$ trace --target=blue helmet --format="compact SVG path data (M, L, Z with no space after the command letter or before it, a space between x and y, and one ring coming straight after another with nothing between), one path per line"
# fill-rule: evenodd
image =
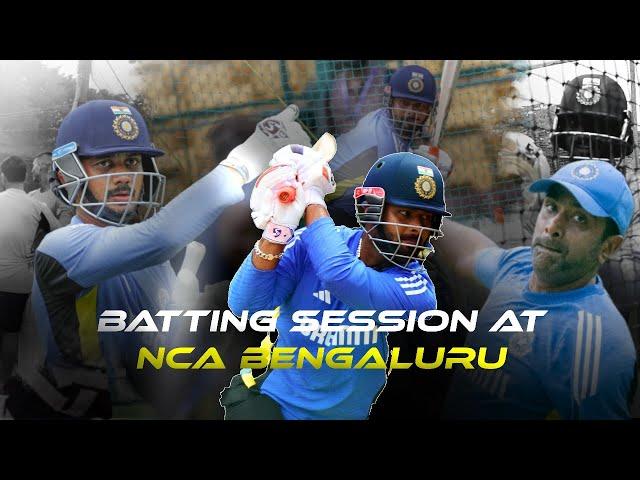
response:
M67 115L59 127L56 142L56 149L74 141L78 147L76 154L82 157L99 157L120 152L133 153L139 153L153 157L165 155L163 151L156 148L151 142L147 126L142 116L134 107L122 102L111 100L93 100L81 105Z
M91 216L108 224L119 226L137 220L143 220L162 206L166 178L159 173L154 157L161 156L164 152L156 148L151 141L146 123L141 115L133 106L114 100L94 100L81 105L66 116L59 128L56 143L56 147L52 153L52 190L66 203L74 207L78 207ZM142 154L142 172L107 174L88 176L82 165L82 159L88 157L107 157L120 153ZM131 184L135 184L136 177L142 177L142 190L134 199L134 189L129 189L129 198L125 201L108 201L109 184L113 177L119 177L123 175L131 176ZM99 177L106 179L107 185L102 199L97 199L88 187L91 180Z
M428 69L415 65L408 65L397 70L392 76L389 82L391 96L395 98L403 98L416 101L423 103L434 104L436 100L437 90L435 78Z
M376 161L367 174L362 186L355 189L354 193L357 221L366 232L376 248L387 260L396 265L409 270L415 270L421 267L427 257L434 250L429 240L443 235L440 229L442 217L451 215L446 209L444 193L444 181L441 173L435 163L423 156L407 152L400 152L385 156ZM418 231L418 236L414 243L402 242L398 228L408 226L400 223L382 221L385 204L411 208L422 209L434 214L431 227L415 227ZM396 226L395 238L389 238L382 228L377 228L384 225ZM401 253L402 247L413 249L409 252ZM413 259L419 261L417 265L412 263Z
M395 133L406 142L411 143L423 137L426 139L434 114L437 97L437 90L435 78L428 70L417 65L409 65L399 69L394 73L385 89L384 103L388 111L389 120ZM418 111L415 106L411 108L403 108L394 103L393 99L402 99L423 104L429 105L428 112Z

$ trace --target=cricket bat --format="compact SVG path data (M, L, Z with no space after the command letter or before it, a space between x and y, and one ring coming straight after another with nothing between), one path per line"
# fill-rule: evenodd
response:
M430 144L435 147L439 145L444 129L455 85L459 76L462 60L444 60L442 75L440 81L440 88L437 107L434 133L432 137Z

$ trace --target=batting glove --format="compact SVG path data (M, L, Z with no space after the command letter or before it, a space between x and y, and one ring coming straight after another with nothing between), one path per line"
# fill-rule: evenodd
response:
M273 154L286 145L293 144L310 145L310 139L296 120L300 112L296 105L290 105L281 112L274 116L268 117L257 124L255 131L246 141L232 150L227 158L219 164L235 169L242 177L244 183L249 183L259 175L266 167Z
M290 145L279 150L274 156L270 163L271 166L282 166L296 169L298 178L304 190L306 205L313 204L318 204L327 207L324 198L326 195L334 192L336 188L335 182L332 171L328 164L328 158L320 152L308 147L300 145Z
M293 232L298 226L306 206L305 199L305 194L301 184L297 181L295 168L288 166L275 166L266 170L257 180L250 199L250 206L252 210L252 218L256 226L264 231L263 238L276 243L287 244L293 237Z

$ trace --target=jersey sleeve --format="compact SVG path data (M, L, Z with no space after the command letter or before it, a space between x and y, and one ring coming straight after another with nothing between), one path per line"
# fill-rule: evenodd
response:
M503 249L497 248L488 248L480 251L476 254L475 267L475 274L479 281L486 287L490 289L493 287L495 278L500 268L504 254L507 252Z
M530 247L519 247L506 250L499 248L494 247L481 250L476 254L475 263L475 276L486 288L491 289L500 281L506 278L512 273L525 270L530 263L531 251Z
M636 376L635 362L619 358L602 361L602 370L592 384L596 386L587 387L587 391L592 394L584 398L578 397L577 401L577 419L631 419L630 405L637 381ZM582 389L575 393L583 396Z
M561 372L562 365L569 372L570 382L570 393L559 386L550 390L550 397L563 418L574 419L627 419L631 418L630 407L636 384L636 358L635 349L627 325L611 303L611 309L592 312L585 310L565 312L561 320L567 323L572 316L577 318L576 328L571 330L554 356L554 361L559 364L553 370ZM565 355L561 352L571 352L572 356ZM565 397L570 394L570 401Z
M233 177L234 173L221 165L184 191L151 218L137 224L120 227L97 228L91 225L74 225L46 237L38 250L38 254L54 258L62 266L68 277L80 286L85 288L122 273L138 270L167 261L181 249L205 230L226 207L240 201L244 196L241 186Z
M386 271L378 271L367 266L349 251L348 247L329 216L314 221L301 235L308 258L317 276L336 297L353 309L364 309L385 310L389 309L408 310L430 310L436 308L435 289L425 270L412 274L400 274L394 269Z
M253 265L252 259L253 251L247 256L233 278L229 286L228 303L230 309L236 316L240 316L241 312L245 310L251 313L261 310L271 310L282 304L293 292L302 274L302 263L305 255L299 238L300 230L295 233L294 241L285 248L283 256L274 270L260 270Z

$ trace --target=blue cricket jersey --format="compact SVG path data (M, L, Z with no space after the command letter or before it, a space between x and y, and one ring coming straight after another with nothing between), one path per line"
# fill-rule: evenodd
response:
M275 270L265 271L254 268L250 253L234 277L229 290L229 306L233 312L267 310L280 306L280 313L277 321L278 337L276 347L305 347L314 355L320 347L325 347L325 354L329 349L341 346L353 347L354 366L369 348L377 348L384 360L389 355L385 332L356 332L352 335L344 332L291 332L293 313L298 310L321 310L317 317L321 321L323 310L346 310L345 318L351 310L412 310L423 311L436 308L436 299L433 284L424 268L413 273L395 266L381 271L368 267L355 256L364 230L335 226L330 217L315 220L309 227L297 231L293 242L286 247L284 254ZM316 369L305 363L304 368L272 369L261 387L261 391L279 403L285 419L367 419L372 405L386 383L385 369L331 369L323 361L322 368Z
M21 348L17 374L55 410L79 417L101 392L107 391L113 405L138 401L138 397L130 388L126 378L134 374L138 350L141 345L152 346L162 338L159 333L97 332L97 320L104 310L125 310L128 314L128 323L143 310L149 310L153 316L158 310L169 308L175 274L167 261L209 226L224 208L241 200L244 196L241 186L231 177L236 174L220 166L188 188L151 218L140 223L119 227L112 226L102 227L84 223L75 216L70 225L55 231L45 237L35 255L35 276L32 292L33 319L21 331Z
M491 292L479 315L476 329L467 337L467 345L475 348L488 347L488 361L496 360L500 347L508 347L507 363L498 370L456 370L445 406L445 416L452 418L491 419L625 419L630 417L629 407L634 382L636 353L628 327L603 286L600 278L596 276L596 283L575 290L553 293L531 292L529 282L533 269L531 247L521 247L508 250L492 248L479 252L476 261L476 276ZM519 317L524 333L488 332L506 310L513 310L518 316L523 310L549 310L545 317L538 317L533 332L526 332L526 317Z

